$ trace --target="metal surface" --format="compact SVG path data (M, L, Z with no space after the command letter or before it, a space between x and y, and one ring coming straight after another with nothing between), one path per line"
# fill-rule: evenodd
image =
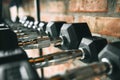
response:
M65 75L52 77L52 78L48 80L59 80L57 79L62 80L85 80L91 77L99 76L107 73L109 68L109 65L106 63L103 62L99 63L95 63L85 67L81 67L71 70L67 72L66 73Z
M36 4L35 8L36 6L36 17L38 22L42 21L40 19L40 0L35 0ZM44 70L45 69L41 68L41 78L44 79ZM41 47L39 50L40 54L41 57L43 55L43 51Z
M31 59L28 61L31 63L35 63L35 67L38 68L45 67L51 65L55 65L59 64L64 63L69 60L72 59L73 60L77 59L81 59L83 57L83 53L82 50L67 50L59 52L58 52L51 54L45 55L37 58Z
M23 46L33 44L39 44L37 43L41 42L45 40L49 40L49 38L40 38L42 37L34 39L28 41L24 41L19 43L19 46Z

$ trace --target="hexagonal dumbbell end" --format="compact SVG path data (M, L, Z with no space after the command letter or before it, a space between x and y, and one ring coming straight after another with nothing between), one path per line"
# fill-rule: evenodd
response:
M13 49L17 47L18 47L18 42L16 34L11 30L8 28L0 28L0 38L1 36L0 41L0 50L8 50Z
M33 20L32 22L31 20L29 24L28 23L28 28L32 28L32 27L34 24Z
M50 23L49 21L46 27L46 32L50 38L51 40L55 40L55 39L59 38L60 30L63 24L67 22L61 21L51 21Z
M80 43L82 38L84 37L88 37L91 36L91 33L87 24L88 23L73 23L69 24L64 24L61 29L60 36L61 37L63 41L62 40L62 45L63 49L78 49Z
M80 44L79 49L82 48L84 50L85 54L85 55L84 59L81 59L82 61L88 63L98 61L98 53L106 46L107 42L107 40L106 39L101 37L94 36L92 37L87 37L82 39Z
M99 54L99 58L102 62L106 62L110 64L110 70L108 74L109 77L113 80L120 80L120 41L118 42L116 42L108 44Z
M40 22L37 29L40 34L44 36L46 36L46 31L45 33L46 29L47 22L42 22L44 21Z
M4 51L5 50L0 50L0 73L3 76L0 76L0 80L9 80L7 79L11 80L15 80L19 79L24 80L35 80L33 79L38 80L40 80L38 76L38 75L33 67L29 62L28 64L28 57L24 50L22 48L18 47L18 48L12 50L8 50ZM25 73L23 76L22 73ZM5 73L3 74L1 73ZM17 74L17 78L16 76Z

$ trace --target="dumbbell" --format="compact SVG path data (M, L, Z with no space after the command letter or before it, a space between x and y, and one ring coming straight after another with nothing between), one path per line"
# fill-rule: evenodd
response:
M81 41L83 37L91 37L92 36L88 26L87 23L74 23L70 24L71 23L67 24L64 24L62 28L61 29L60 36L62 40L62 44L61 44L63 49L77 49L79 47L80 41Z
M36 25L40 22L34 20L34 18L30 16L27 16L23 17L20 21L20 23L24 26L21 28L25 28L25 34L26 32L26 31L30 33L30 32L34 32L34 30L28 29L27 29L29 25L29 29L31 26L38 26Z
M107 42L107 41L106 39L101 37L93 36L94 37L90 37L84 38L82 39L80 44L79 49L65 50L58 52L50 54L35 58L32 59L32 58L28 61L31 63L36 63L35 66L36 68L50 66L48 65L53 65L54 63L54 65L62 63L64 63L70 59L79 59L84 62L86 63L90 63L98 61L98 53L106 46Z
M19 47L16 48L11 50L0 50L0 71L1 77L0 75L0 80L19 80L17 79L24 80L40 80L36 71L35 70L28 61L28 58L24 50L23 50Z
M11 30L8 28L3 28L6 26L2 26L2 28L0 28L0 38L1 36L0 41L0 71L1 77L0 75L0 80L18 80L16 79L25 80L34 80L34 79L38 80L39 78L36 72L33 68L29 62L28 64L28 58L24 50L22 49L18 46L17 37L15 33ZM24 72L24 76L23 74Z
M55 80L57 79L55 78L62 78L58 80L62 80L66 79L64 80L69 80L73 79L82 80L86 79L90 77L93 77L102 75L106 75L112 80L119 80L120 78L120 53L119 55L120 49L120 41L117 42L113 42L108 44L99 54L99 61L101 62L91 64L87 66L71 70L72 71L68 71L68 73L67 73L61 77L60 76L54 77L51 79L50 80L56 79Z
M40 21L40 22L36 21L34 22L34 25L28 25L29 30L31 28L31 30L33 30L34 31L37 32L38 36L44 37L43 36L47 36L47 34L46 34L45 30L46 31L46 26L48 24L48 22ZM30 26L31 26L31 27ZM30 28L29 28L30 27Z
M8 27L7 29L5 25L0 25L0 38L1 36L0 41L0 50L8 50L16 48L18 46L18 42L16 36L17 38L16 34L10 29ZM11 47L11 45L12 45L12 46Z
M42 36L47 36L46 31L45 33L46 29L47 22L42 21L42 22L39 23L37 30Z
M39 21L35 21L33 27L32 27L35 31L37 29L40 22Z
M28 28L31 28L34 24L33 20L32 22L31 20L28 26Z

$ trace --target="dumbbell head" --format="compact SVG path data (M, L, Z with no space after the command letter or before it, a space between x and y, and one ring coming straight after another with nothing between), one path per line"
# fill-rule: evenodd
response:
M40 31L45 32L46 30L46 28L47 22L43 22L43 21L39 23L38 31Z
M59 38L60 30L63 24L67 22L61 21L56 22L58 21L54 22L56 21L50 21L52 22L48 22L48 24L46 26L46 32L52 41L53 40Z
M32 67L31 64L26 61L16 61L14 62L3 64L0 65L0 71L1 77L0 75L0 80L41 80L38 75L34 68L33 69L33 65Z
M39 21L35 21L33 26L32 27L35 31L37 29L40 22Z
M82 39L80 44L79 48L83 48L83 49L85 53L85 58L80 61L82 61L88 63L98 61L98 53L106 46L107 42L107 40L106 39L101 37L94 36L92 37L86 37Z
M16 79L25 80L32 80L36 79L34 80L39 80L39 78L36 72L33 68L30 63L27 62L28 58L25 52L25 51L20 48L17 48L13 50L5 50L7 51L0 50L0 71L1 77L0 75L0 80L18 80Z
M112 80L120 80L120 41L118 42L116 42L108 44L99 54L99 59L104 62L110 63L112 66L109 68L112 68L108 75Z
M18 47L16 48L15 48L11 50L0 50L0 64L12 62L23 60L27 60L28 58L26 53L22 48Z
M28 20L24 23L24 27L28 27L28 26L30 23L30 21Z
M71 24L64 24L61 29L60 36L61 37L63 42L62 43L62 47L65 49L77 49L78 48L82 38L85 37L91 36L91 33L87 24L88 23L73 23Z
M18 47L18 42L16 34L11 30L8 28L0 28L0 38L1 36L0 41L0 50L10 50L15 48Z
M44 21L40 22L37 29L41 34L42 35L46 35L45 30L46 32L46 28L47 22L42 22Z
M32 28L32 27L34 24L33 20L32 22L31 20L29 24L28 23L28 28Z

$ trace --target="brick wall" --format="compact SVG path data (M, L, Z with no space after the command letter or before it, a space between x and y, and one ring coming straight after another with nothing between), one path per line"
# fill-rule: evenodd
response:
M66 21L70 23L73 22L87 22L92 32L108 35L111 35L116 37L120 37L120 31L118 30L120 27L119 21L120 19L120 0L41 0L41 20L46 21ZM114 27L114 31L113 29Z
M120 17L120 0L40 0L40 8L41 12L40 13L42 22L43 21L67 21L68 23L75 22L87 22L92 32L102 34L118 37L120 37L120 33L118 29L119 29L120 24L119 23ZM36 18L36 16L34 4L34 0L25 0L24 4L24 8L27 15L30 15ZM115 28L114 29L114 30L111 29ZM27 6L26 4L27 2Z

